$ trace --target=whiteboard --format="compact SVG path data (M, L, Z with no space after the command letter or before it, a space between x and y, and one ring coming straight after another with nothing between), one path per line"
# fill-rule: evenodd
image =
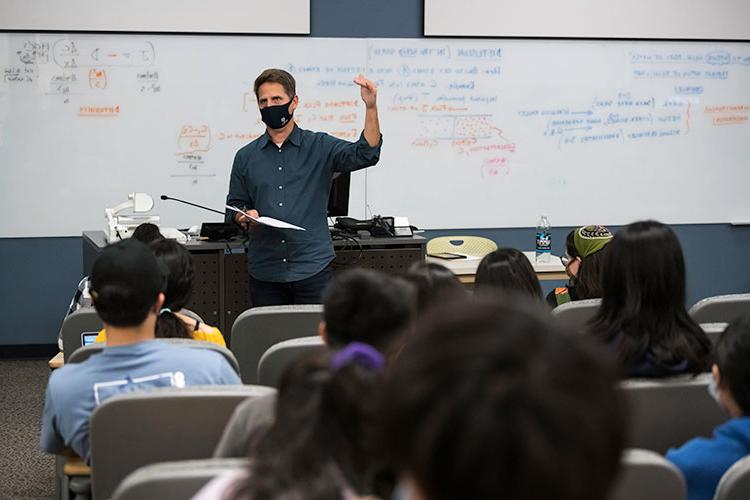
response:
M208 2L201 0L129 0L125 2L112 0L3 0L0 4L0 29L11 31L93 31L218 33L307 34L310 30L310 0L274 0L273 4L259 0L212 0Z
M361 71L379 83L379 107L384 143L379 165L353 175L350 213L357 218L375 214L408 216L413 224L425 228L532 227L542 212L550 216L553 225L568 226L592 222L616 225L651 216L670 223L713 223L750 219L750 123L750 44L640 42L258 38L176 36L0 34L0 166L2 173L0 236L66 236L104 227L104 208L120 204L131 191L151 193L164 225L181 227L221 217L156 199L162 193L218 208L223 207L234 152L264 132L252 91L253 78L265 67L284 67L297 77L300 106L295 116L300 126L355 141L361 130L365 110L351 79Z
M576 38L683 39L750 40L750 30L747 21L750 17L750 3L746 0L719 0L686 2L682 0L538 0L527 2L508 0L425 0L424 32L427 36L513 37Z

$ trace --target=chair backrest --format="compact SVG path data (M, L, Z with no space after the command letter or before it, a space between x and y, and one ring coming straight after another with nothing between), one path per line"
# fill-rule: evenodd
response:
M685 481L680 471L671 463L662 456L652 451L639 449L629 449L624 452L621 462L621 469L608 500L685 500L687 491Z
M227 472L247 469L249 461L244 458L212 459L177 461L152 464L141 467L130 474L121 482L114 493L112 500L182 500L191 498L207 483L212 479Z
M746 500L750 498L750 457L746 457L738 461L727 470L722 477L718 485L715 493L714 500Z
M103 323L93 307L83 307L65 317L62 328L63 353L64 361L67 362L71 354L76 350L82 346L81 333L98 333L103 327Z
M715 347L721 335L724 331L728 325L728 323L720 322L716 322L714 323L701 323L700 326L706 334L714 347Z
M283 373L290 364L302 356L310 353L323 351L327 348L319 336L310 336L283 341L272 346L262 355L258 365L258 384L271 387L278 388L281 377Z
M274 389L257 386L208 386L206 387L170 388L119 395L108 399L94 410L90 422L90 436L93 498L104 500L110 498L118 484L131 472L144 465L167 461L210 458L230 417L238 404L248 398L273 393Z
M202 323L206 323L204 321L198 314L191 310L184 308L180 310L180 314L181 313L193 319Z
M554 321L571 329L582 332L586 330L587 324L597 313L601 305L601 298L589 299L574 301L562 304L552 309L552 315L556 317Z
M239 374L239 364L233 353L228 349L211 342L181 338L160 338L156 341L177 345L200 349L208 349L220 353L227 361L234 370ZM106 343L96 343L90 345L81 347L74 351L66 362L69 363L80 363L85 361L91 356L99 353L106 347Z
M323 316L323 305L292 305L290 306L276 306L258 307L245 311L235 320L231 333L231 349L239 362L240 372L243 383L249 384L257 382L258 364L263 353L273 345L288 339L310 336L317 334L319 324Z
M621 382L621 387L624 391L630 407L630 429L627 447L647 449L662 453L673 447L681 446L686 441L698 436L711 436L713 429L728 419L728 415L713 399L708 392L708 386L712 375L707 373L696 377L682 376L665 379L632 379Z
M497 243L487 238L474 236L443 236L430 239L427 243L426 250L428 254L434 253L447 252L457 253L471 256L482 257L498 249Z
M701 300L692 306L689 310L689 314L697 323L730 322L739 315L750 312L750 293L744 294L733 294L710 297Z

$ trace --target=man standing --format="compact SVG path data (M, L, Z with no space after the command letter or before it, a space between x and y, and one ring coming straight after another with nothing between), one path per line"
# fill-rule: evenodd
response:
M237 152L232 169L227 204L243 209L249 217L269 216L303 227L305 231L277 229L259 225L243 214L227 211L226 220L235 222L247 230L251 230L248 246L248 266L252 306L319 303L322 291L333 274L330 265L335 256L327 222L327 205L333 174L349 172L373 165L378 161L382 142L376 104L377 85L360 75L353 80L360 88L366 111L364 131L357 142L344 141L323 133L300 129L294 122L293 114L298 105L295 80L288 72L278 69L267 69L255 80L254 87L262 119L267 127L263 135Z

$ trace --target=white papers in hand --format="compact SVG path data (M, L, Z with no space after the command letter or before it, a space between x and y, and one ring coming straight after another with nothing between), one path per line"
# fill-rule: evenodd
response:
M226 208L232 211L240 213L244 215L248 218L262 225L276 228L298 230L305 231L305 229L303 228L268 216L252 217L248 215L240 209L234 206L226 205Z

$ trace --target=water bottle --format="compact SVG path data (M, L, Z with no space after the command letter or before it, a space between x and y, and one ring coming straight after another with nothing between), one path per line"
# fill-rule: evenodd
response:
M538 222L536 230L536 251L535 258L537 263L547 263L550 261L551 249L551 233L549 219L544 215L542 215Z

